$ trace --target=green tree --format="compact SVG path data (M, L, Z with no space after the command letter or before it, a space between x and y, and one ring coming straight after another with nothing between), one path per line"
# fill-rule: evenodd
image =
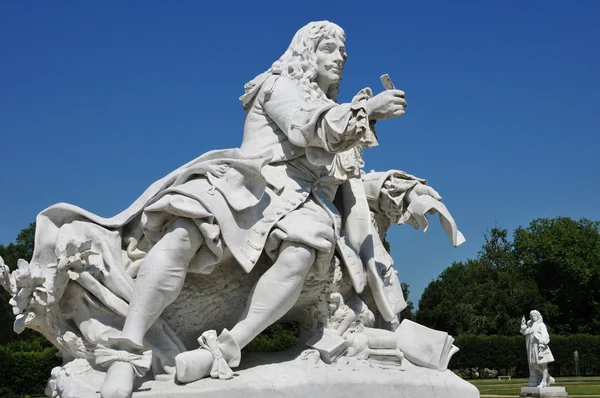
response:
M29 262L33 254L35 231L35 223L30 223L28 227L21 230L17 236L15 243L11 243L7 245L0 245L0 257L2 257L8 267L12 270L16 269L18 259L23 259ZM14 315L12 311L12 306L9 304L10 296L3 288L0 288L0 344L4 344L11 341L20 340L29 340L36 336L33 331L27 330L18 336L13 330Z
M35 234L35 222L28 225L28 227L21 230L17 236L16 243L11 243L5 246L0 244L0 255L4 260L6 265L12 270L16 268L18 259L23 259L27 261L30 261L33 254Z
M408 283L402 281L401 286L407 305L407 307L401 312L402 319L416 320L416 315L414 309L414 303L408 299L410 291L410 287Z
M514 234L514 251L523 274L535 281L542 298L542 302L546 304L542 313L545 319L553 328L555 332L563 334L576 333L600 333L600 222L585 219L575 220L564 217L549 219L535 219L525 228L517 228Z
M486 233L484 243L476 258L453 264L426 288L420 300L417 321L425 325L450 332L455 335L467 333L478 334L513 334L518 330L520 318L532 309L539 309L555 333L600 333L600 223L584 219L577 221L567 218L533 220L527 228L517 228L511 243L507 230L495 227Z
M502 291L500 285L516 285L514 281L507 280L512 276L497 269L488 261L477 259L454 263L441 273L442 274L425 289L421 298L417 315L417 322L433 328L447 331L454 335L467 334L512 334L510 318L515 314L507 314L507 309L512 312Z
M476 259L470 259L464 262L456 262L442 272L439 277L426 288L421 298L417 315L417 322L437 329L445 330L454 335L467 334L495 334L510 335L518 331L520 318L524 314L533 306L541 309L540 295L534 282L521 274L507 230L495 227L485 234L485 242Z

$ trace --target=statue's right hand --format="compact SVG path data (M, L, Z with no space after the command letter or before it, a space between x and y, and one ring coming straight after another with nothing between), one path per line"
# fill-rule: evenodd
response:
M368 100L366 104L367 110L370 118L376 120L382 120L404 115L407 104L404 92L400 90L386 90Z

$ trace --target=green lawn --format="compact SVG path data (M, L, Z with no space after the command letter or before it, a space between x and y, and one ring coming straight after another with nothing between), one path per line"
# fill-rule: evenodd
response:
M521 387L526 387L529 379L523 378L514 378L511 380L500 380L496 379L478 379L468 380L478 388L482 397L488 395L501 395L509 397L519 397ZM555 386L562 386L566 388L567 392L570 396L600 396L600 377L557 377Z

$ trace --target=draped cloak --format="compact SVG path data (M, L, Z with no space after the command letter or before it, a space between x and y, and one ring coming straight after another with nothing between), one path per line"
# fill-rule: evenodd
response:
M393 321L406 304L396 281L392 290L383 281L385 271L391 269L392 262L377 235L372 233L370 211L360 173L361 159L357 152L361 146L368 146L372 137L363 96L348 104L337 104L331 101L316 102L306 99L296 83L286 77L269 75L255 89L245 103L247 112L241 148L207 152L152 184L132 205L114 217L104 218L70 204L58 203L38 214L33 262L43 267L57 262L68 250L69 242L91 241L91 249L101 257L101 271L95 278L102 285L91 293L114 310L114 303L130 301L137 270L146 253L161 237L170 221L177 217L193 219L204 238L204 243L191 262L188 272L209 273L221 262L232 257L249 273L263 252L274 260L281 240L299 241L315 248L317 252L316 267L322 272L326 271L336 247L348 269L356 292L362 292L368 281L379 309L386 321ZM169 349L182 351L186 348L166 326L166 334L173 342ZM227 165L227 170L222 176L211 171L217 165ZM341 206L334 206L337 186L341 186Z
M526 345L528 360L531 365L536 364L543 364L553 362L554 358L552 353L548 345L550 341L550 337L547 328L543 322L530 320L528 323L527 327L522 333L526 335Z

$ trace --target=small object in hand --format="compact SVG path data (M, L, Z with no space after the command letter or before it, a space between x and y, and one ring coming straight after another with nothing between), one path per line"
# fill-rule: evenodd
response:
M380 79L383 85L386 90L394 90L395 88L395 87L388 74L385 74L381 76Z

